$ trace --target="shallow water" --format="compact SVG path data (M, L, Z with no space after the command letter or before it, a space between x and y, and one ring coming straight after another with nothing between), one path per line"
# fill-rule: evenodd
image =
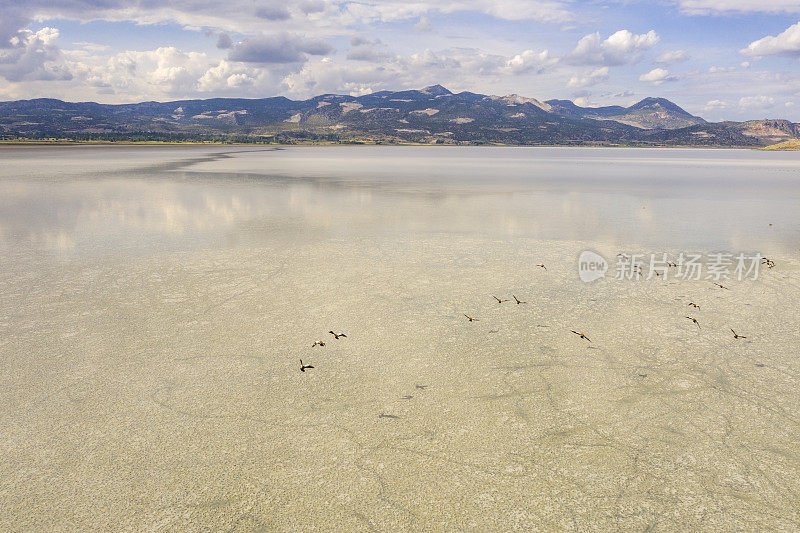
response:
M796 354L800 316L800 154L743 151L484 148L293 147L279 150L239 147L1 147L0 152L0 525L0 529L318 529L367 530L800 529L800 415L800 366ZM726 281L727 291L706 280L578 281L576 259L587 248L612 258L618 252L700 251L761 252L777 261L756 280ZM527 301L497 304L492 295ZM332 329L348 333L338 341L326 332ZM299 373L300 358L316 368Z
M526 237L603 243L624 248L635 244L660 249L713 249L771 254L796 252L800 246L800 159L799 153L718 150L390 147L301 147L281 149L198 147L51 147L3 147L0 175L0 247L7 250L73 255L223 247L256 246L273 241L318 238L448 233L496 238ZM286 225L274 232L274 224Z

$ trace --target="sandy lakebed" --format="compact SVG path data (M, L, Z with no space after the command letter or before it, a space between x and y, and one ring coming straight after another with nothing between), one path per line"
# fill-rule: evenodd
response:
M0 529L5 531L124 530L556 531L798 530L800 521L800 154L745 151L481 148L296 147L283 150L215 147L1 147L0 154ZM614 279L616 254L719 252L764 254L776 263L749 280L680 279L675 269L653 279ZM578 256L589 249L610 263L607 277L587 284L578 277ZM299 359L315 368L299 372Z

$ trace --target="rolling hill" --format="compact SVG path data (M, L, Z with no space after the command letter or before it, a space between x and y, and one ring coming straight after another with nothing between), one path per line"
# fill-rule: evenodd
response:
M687 112L671 101L661 98L646 98L630 106L581 107L568 100L539 100L516 95L494 96L467 92L453 93L439 84L418 90L385 91L359 96L327 94L301 101L278 97L259 99L220 98L111 105L88 102L75 103L52 99L40 99L0 102L0 134L4 139L147 140L197 140L267 142L340 142L551 145L764 146L800 137L800 125L780 120L710 123Z

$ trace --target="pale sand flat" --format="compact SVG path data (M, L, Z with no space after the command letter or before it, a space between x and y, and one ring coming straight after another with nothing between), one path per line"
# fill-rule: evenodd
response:
M3 329L0 464L1 529L306 529L532 529L793 529L798 528L800 363L796 355L800 269L788 260L755 282L730 282L732 291L710 291L708 282L578 282L573 267L580 243L529 241L508 243L447 238L418 241L312 244L289 252L229 250L150 258L39 265L38 276L4 270L0 282ZM308 342L334 323L349 338L312 351ZM687 295L702 302L703 330L684 319ZM531 302L526 306L498 306L489 294L513 292ZM550 265L548 276L533 276L534 257ZM734 341L726 329L733 324L749 335L747 341ZM460 312L467 307L482 319L469 325ZM317 368L302 375L296 367L300 357ZM577 327L591 336L591 346L568 331Z
M5 151L0 181L0 530L175 530L500 531L515 530L800 530L800 332L800 263L797 256L796 159L729 151L387 150L395 159L376 158L380 148L303 150L215 159L212 148L145 151L116 150L107 162L102 152L80 148L80 164L49 149ZM661 251L661 242L681 242L691 250L712 249L706 238L732 251L760 250L777 262L756 281L725 281L723 291L704 281L579 281L576 258L587 248L605 255ZM624 187L645 187L639 167L654 168L677 181L655 184L652 197L585 193L616 185L599 178L625 172ZM388 177L406 162L415 180L433 167L441 153L451 183L393 182ZM728 178L744 187L757 176L745 193L725 185L713 207L707 194ZM254 174L265 167L286 174L302 169L305 177L270 178ZM543 182L521 180L539 166L529 158L541 158ZM187 164L222 174L171 172ZM129 169L106 177L91 174L96 167ZM589 167L591 179L559 185L548 178L580 179ZM694 183L712 171L711 185L697 193ZM497 303L490 295L510 299L513 293L528 304ZM562 161L581 154L588 162L583 167ZM335 341L327 332L333 329L349 336ZM26 153L48 160L40 168ZM494 171L516 179L496 182ZM299 372L300 358L315 369ZM697 316L702 330L683 317ZM570 332L585 332L591 344ZM748 339L733 339L730 328Z

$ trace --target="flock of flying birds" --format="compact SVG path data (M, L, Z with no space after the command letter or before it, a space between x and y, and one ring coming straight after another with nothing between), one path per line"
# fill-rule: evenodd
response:
M776 265L771 259L766 258L762 258L760 263L771 269ZM569 331L590 343L592 342L589 337L582 332L571 330ZM333 331L329 331L335 340L348 337L343 333L338 334ZM301 358L300 363L300 371L304 372L308 369L313 369L313 366L304 364ZM729 328L733 335L734 339L747 339L747 336L740 335L733 329ZM518 305L527 304L527 302L519 299L516 295L512 294L513 301ZM492 295L499 305L512 300L502 298ZM469 322L476 322L480 321L479 319L467 314L463 314ZM697 319L691 316L685 316L695 325L699 328L701 327ZM312 347L321 346L325 347L326 343L322 340L313 342ZM688 306L693 308L699 310L701 306L691 301ZM727 286L714 282L713 284L721 289L730 290ZM678 267L678 263L667 263L667 267ZM543 264L534 265L547 271L547 267ZM641 276L641 266L635 264L633 268L638 268ZM656 275L661 275L657 271ZM646 374L640 376L646 377Z
M347 335L343 333L338 333L338 334L331 330L329 333L333 336L334 340L338 340L342 338L347 338ZM313 369L315 366L304 364L301 358L300 359L300 371L304 372L308 369ZM323 347L327 344L324 340L318 340L313 343L312 347L320 346Z

